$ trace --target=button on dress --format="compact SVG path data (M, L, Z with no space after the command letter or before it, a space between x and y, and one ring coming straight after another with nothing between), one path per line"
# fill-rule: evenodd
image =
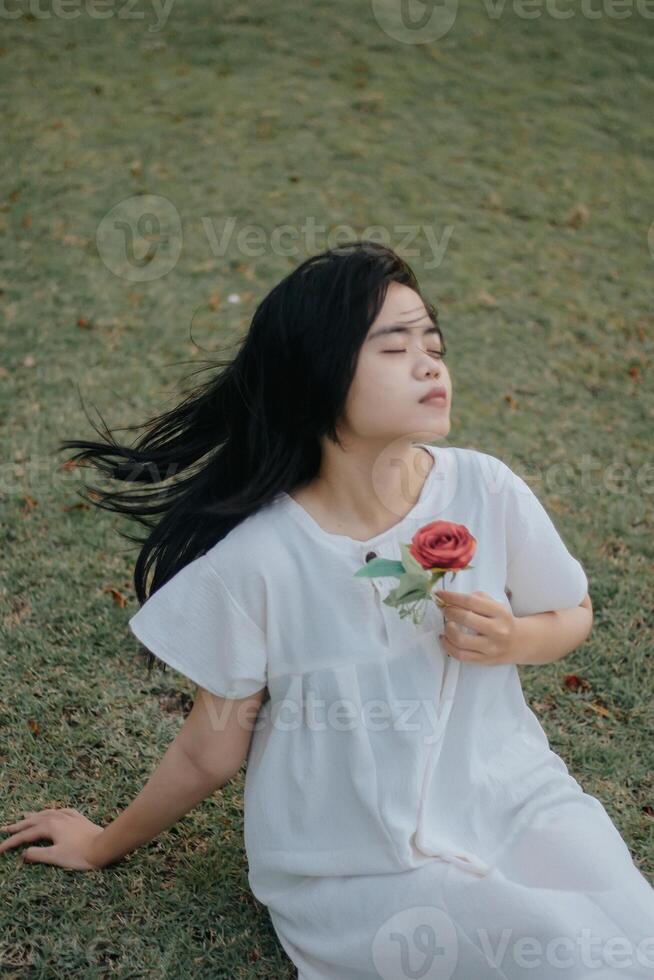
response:
M431 602L419 626L383 601L398 579L354 577L371 555L400 560L401 548L423 524L440 519L465 524L478 542L471 569L446 576L444 588L469 593L481 589L520 616L580 605L588 590L588 578L529 485L498 458L474 449L422 445L435 459L415 506L390 529L365 541L325 531L291 495L281 493L159 588L128 622L133 633L156 656L198 684L225 698L241 698L267 687L248 754L244 795L244 835L251 892L267 907L276 935L303 980L401 980L413 976L444 980L590 980L654 977L654 889L636 866L626 844L601 802L584 791L549 744L542 726L525 701L517 666L465 662L448 656L437 636L444 628L443 612Z

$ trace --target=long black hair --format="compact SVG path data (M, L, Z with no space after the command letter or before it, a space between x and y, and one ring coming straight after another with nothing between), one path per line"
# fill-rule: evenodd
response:
M82 461L122 484L137 484L133 489L102 490L91 488L90 504L129 516L150 530L145 538L122 535L142 545L134 567L134 589L141 605L148 596L148 575L153 568L149 595L195 558L203 554L255 510L271 501L279 493L309 483L320 469L322 435L340 445L337 429L355 371L360 348L384 301L390 281L407 285L420 296L446 350L436 310L421 294L413 270L391 247L360 239L309 257L278 283L257 306L237 355L228 361L214 361L209 366L221 368L172 409L129 429L146 429L134 446L118 445L106 427L106 441L64 440L57 449L79 449L70 460ZM150 652L148 671L157 658Z

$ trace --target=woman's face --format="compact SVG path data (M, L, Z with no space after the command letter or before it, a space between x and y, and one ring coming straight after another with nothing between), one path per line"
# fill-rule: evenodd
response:
M361 437L389 440L405 437L425 442L427 437L445 436L449 433L452 387L449 372L441 356L442 346L439 332L432 322L422 300L410 287L391 281L383 304L360 350L356 372L348 394L344 416L346 428ZM420 400L435 386L444 390L444 398L425 402ZM392 333L383 329L393 327Z

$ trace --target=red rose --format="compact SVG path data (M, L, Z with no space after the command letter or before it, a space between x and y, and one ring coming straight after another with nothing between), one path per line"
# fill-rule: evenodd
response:
M477 542L465 525L440 520L429 523L418 530L412 538L409 551L425 570L437 568L451 570L462 570L468 565L476 550Z

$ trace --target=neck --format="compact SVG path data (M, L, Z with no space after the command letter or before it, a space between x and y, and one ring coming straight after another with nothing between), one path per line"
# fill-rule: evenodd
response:
M344 451L330 442L324 447L320 470L313 482L293 497L301 503L306 501L317 511L316 518L321 523L335 523L334 533L344 533L343 528L353 529L355 537L365 538L374 536L400 520L415 506L429 473L436 463L431 453L422 446L394 446L385 450Z

